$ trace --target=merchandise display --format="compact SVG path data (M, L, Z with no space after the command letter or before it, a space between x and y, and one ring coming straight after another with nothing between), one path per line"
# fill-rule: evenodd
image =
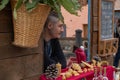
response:
M57 80L79 80L77 79L81 80L83 79L90 80L99 80L97 79L102 80L114 80L113 77L113 72L116 70L111 66L109 66L107 61L105 61L97 62L93 61L90 63L82 61L83 62L80 64L76 63L72 63L71 66L66 69L62 69L61 71L62 72L58 74L61 74L54 79ZM43 74L44 75L40 76L40 80L49 80L45 78L47 77ZM59 70L56 66L57 70L57 72L59 72L58 70ZM61 64L57 64L57 66L59 65ZM84 64L84 68L83 66ZM82 64L82 67L81 65Z

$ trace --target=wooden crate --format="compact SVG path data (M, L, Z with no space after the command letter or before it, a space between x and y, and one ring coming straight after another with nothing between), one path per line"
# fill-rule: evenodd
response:
M101 40L100 43L98 53L99 56L106 56L116 53L118 48L118 38L113 38L111 39Z

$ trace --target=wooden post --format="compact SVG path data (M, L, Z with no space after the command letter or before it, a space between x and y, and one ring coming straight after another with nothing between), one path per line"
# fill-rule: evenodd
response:
M82 30L78 29L77 31L76 29L76 46L79 47L82 45Z
M108 43L109 44L113 45L112 43L115 41L117 41L117 39L115 39L113 35L114 33L113 27L114 21L113 16L114 18L114 0L90 0L92 1L91 6L92 6L91 15L92 16L91 19L91 44L92 42L91 47L91 54L92 56L97 55L99 55L104 54L105 56L105 50L107 49ZM110 49L108 52L108 54L113 54L110 51L112 51L112 48L108 48ZM100 50L103 49L103 51ZM105 49L102 48L106 48L106 49Z

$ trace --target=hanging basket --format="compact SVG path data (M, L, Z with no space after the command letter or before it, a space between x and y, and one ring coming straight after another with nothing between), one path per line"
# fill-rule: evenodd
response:
M33 48L38 46L38 42L42 31L43 29L44 24L51 8L47 5L43 4L39 4L32 12L28 12L25 8L24 4L22 4L22 5L17 11L17 17L16 21L13 17L14 29L14 40L13 44L17 46L24 47ZM11 0L12 8L13 9L15 5L15 1L13 0Z

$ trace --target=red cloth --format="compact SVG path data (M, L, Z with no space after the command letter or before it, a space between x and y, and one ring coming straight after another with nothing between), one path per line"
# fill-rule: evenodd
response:
M79 76L73 76L67 79L68 80L82 80L82 78L86 78L86 80L92 80L92 79L94 76L94 71L90 71L90 72L80 74ZM115 69L111 66L107 66L106 69L106 74L108 78L108 80L114 80L113 77L113 71L115 71Z
M78 63L77 58L75 57L70 57L68 61L67 67L68 65L68 67L71 66L72 63Z
M107 73L106 74L108 78L108 80L114 80L113 77L113 73L115 70L116 69L111 66L110 66L106 68Z
M82 73L81 74L77 76L73 76L69 78L66 79L68 80L82 80L82 78L86 78L86 80L92 80L92 79L94 75L94 71L88 71L90 72ZM106 69L107 74L106 72L106 74L108 78L108 80L114 80L113 77L113 71L115 71L115 69L111 66L107 66ZM40 80L47 80L44 75L41 75L40 78ZM57 80L62 80L62 76L61 76L56 79ZM65 72L67 69L64 69Z
M77 59L78 63L81 63L81 61L86 61L86 55L84 51L80 48L79 48L75 50L75 52Z

